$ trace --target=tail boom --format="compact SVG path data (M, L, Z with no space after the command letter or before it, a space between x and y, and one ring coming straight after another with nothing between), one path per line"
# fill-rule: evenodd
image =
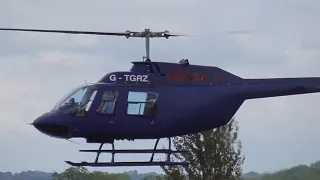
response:
M320 92L320 78L276 78L272 79L248 79L243 82L245 83L240 89L240 94L246 99L266 98L270 97L283 96L303 94L316 93Z

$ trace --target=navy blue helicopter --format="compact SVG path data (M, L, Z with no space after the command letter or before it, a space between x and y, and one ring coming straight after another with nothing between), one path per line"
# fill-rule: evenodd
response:
M155 166L172 165L188 165L190 162L170 162L170 154L175 153L183 153L183 151L175 151L171 149L171 137L195 133L219 127L227 124L238 110L245 100L281 96L293 95L320 92L320 77L252 79L244 79L217 67L194 65L190 64L188 60L184 59L177 63L161 62L150 61L149 50L150 38L180 36L176 34L171 34L167 31L161 32L153 32L148 29L141 32L134 32L128 31L121 33L52 30L26 29L16 29L0 28L0 30L42 32L77 34L108 35L123 36L127 38L134 37L146 38L146 55L141 62L133 62L130 70L123 72L116 71L108 73L96 83L83 85L76 88L59 100L51 111L45 113L36 119L32 124L39 131L49 136L62 139L83 138L89 143L100 143L99 150L79 150L83 152L96 152L97 156L94 162L83 162L77 163L66 161L69 165L76 166ZM154 149L127 149L115 150L114 145L115 140L134 140L136 139L156 139ZM114 162L114 153L152 153L150 161L130 162ZM156 149L160 138L169 138L169 149ZM98 162L100 153L112 153L111 162ZM154 153L165 153L168 157L166 161L153 161ZM112 144L112 150L102 150L102 146L106 143Z

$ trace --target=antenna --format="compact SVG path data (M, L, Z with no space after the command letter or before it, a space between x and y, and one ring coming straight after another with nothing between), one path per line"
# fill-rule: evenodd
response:
M184 36L186 35L170 34L168 30L161 32L153 32L149 30L151 29L145 29L144 31L140 32L135 32L127 30L128 31L118 33L116 32L102 32L82 31L77 31L57 30L53 30L33 29L22 29L4 28L0 28L0 30L13 31L19 31L38 32L42 32L57 33L76 34L80 34L99 35L120 36L123 36L127 38L127 39L131 37L136 37L145 38L146 57L144 55L143 60L147 59L146 60L150 61L150 38L161 37L163 37L167 39L172 36L175 37L180 36Z

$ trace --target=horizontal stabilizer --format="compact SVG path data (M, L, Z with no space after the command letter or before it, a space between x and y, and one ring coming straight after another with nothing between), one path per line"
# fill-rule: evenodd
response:
M68 164L72 166L81 166L100 167L111 167L130 166L175 166L179 165L183 166L187 166L191 163L187 162L167 162L163 161L151 162L147 161L133 162L102 162L96 163L94 162L90 163L86 162L76 163L68 161L64 161Z
M99 153L97 152L106 153L168 153L166 154L171 153L185 153L189 151L176 151L165 149L155 149L157 150L151 149L132 149L130 150L124 149L120 150L78 150L81 152L95 152Z

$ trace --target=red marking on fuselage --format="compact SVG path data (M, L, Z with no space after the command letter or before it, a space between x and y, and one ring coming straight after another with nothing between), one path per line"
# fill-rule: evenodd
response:
M208 75L204 73L195 72L185 71L174 70L169 72L169 79L172 81L183 81L188 82L186 81L192 82L207 81L208 79Z
M221 81L221 76L219 75L215 75L214 78L215 83L220 83Z

